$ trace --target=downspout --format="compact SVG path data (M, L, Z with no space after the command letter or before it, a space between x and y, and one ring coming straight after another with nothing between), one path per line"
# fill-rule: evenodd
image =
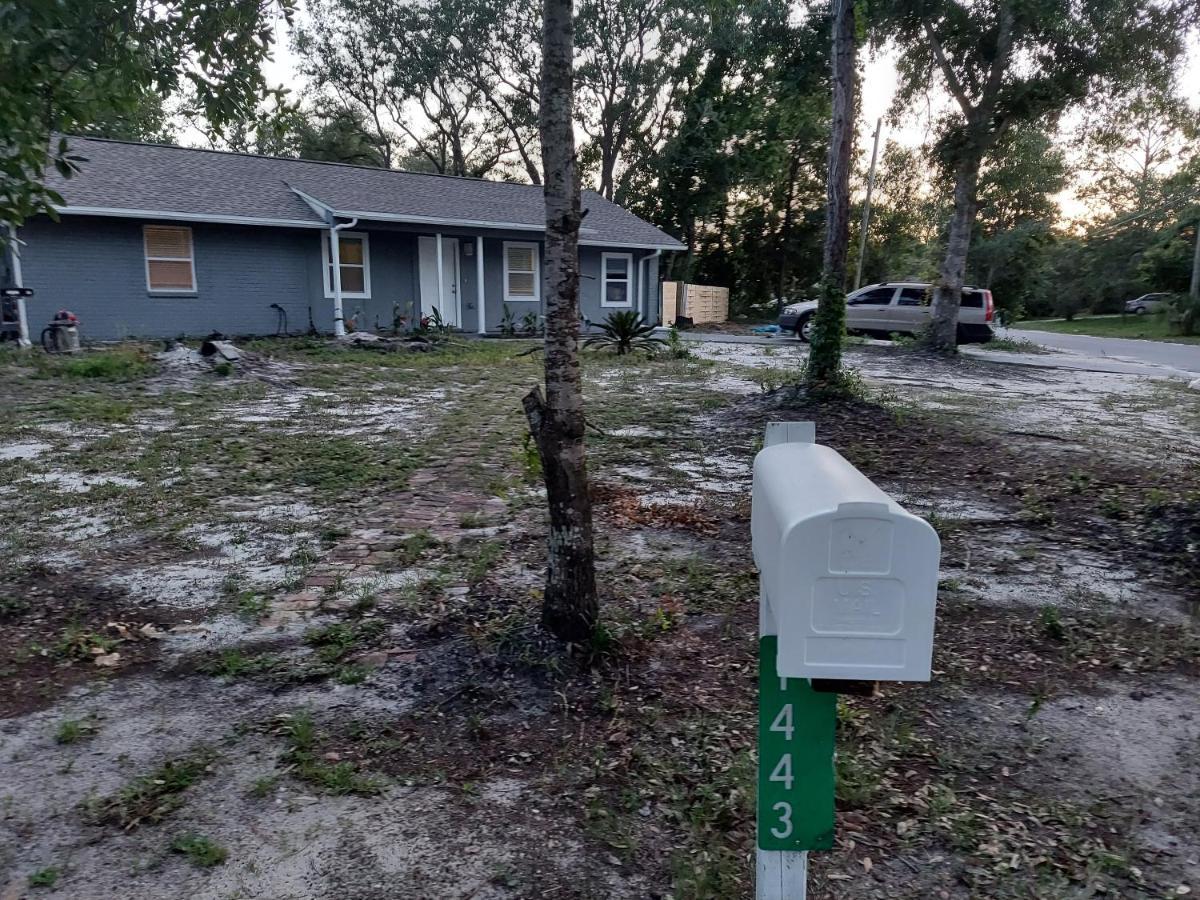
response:
M9 239L6 251L8 253L10 274L15 288L24 288L18 239L16 227L9 223L7 227ZM24 296L16 296L15 301L18 323L18 346L23 349L31 347L31 342L29 337L28 320Z
M339 231L353 227L359 220L355 218L348 222L330 226L330 243L333 278L334 300L334 331L335 337L344 337L346 333L344 322L342 290L340 271L340 250Z
M478 333L482 335L486 334L487 319L486 314L484 279L485 271L484 260L484 243L482 235L476 235L476 244L477 298Z

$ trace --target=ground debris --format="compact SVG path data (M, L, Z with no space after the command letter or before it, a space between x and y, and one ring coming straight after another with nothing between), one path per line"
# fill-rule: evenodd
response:
M649 526L687 530L704 535L716 535L720 529L716 517L697 504L659 503L646 503L642 495L631 489L611 483L600 482L592 485L592 496L601 512L623 527Z
M363 331L355 331L336 338L331 345L338 347L355 347L382 352L425 352L437 349L436 343L420 335L409 335L385 336Z

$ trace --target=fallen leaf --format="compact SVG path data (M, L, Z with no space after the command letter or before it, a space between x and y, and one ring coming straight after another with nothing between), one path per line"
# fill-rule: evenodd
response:
M120 655L117 651L112 653L95 655L94 660L95 665L103 667L114 667L118 665L120 660Z

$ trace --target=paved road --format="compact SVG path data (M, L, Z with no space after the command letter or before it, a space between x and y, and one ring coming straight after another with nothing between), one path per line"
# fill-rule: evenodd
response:
M1158 341L1068 334L1022 329L1002 329L1002 335L1016 339L1024 338L1045 347L1091 358L1133 362L1169 368L1200 376L1200 345Z

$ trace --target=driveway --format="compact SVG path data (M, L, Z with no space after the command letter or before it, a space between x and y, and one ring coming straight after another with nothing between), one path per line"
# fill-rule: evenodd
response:
M1044 368L1056 368L1166 378L1179 378L1190 381L1200 376L1200 346L1154 341L1060 334L1020 329L998 329L998 337L1029 341L1053 351L1049 354L988 350L985 345L963 345L962 353L997 362ZM806 347L789 335L747 335L686 331L679 334L684 340L705 343L793 346ZM890 347L892 342L867 339L865 345Z
M1028 340L1047 348L1086 357L1124 362L1130 362L1174 369L1193 376L1200 375L1200 345L1185 344L1160 341L1067 334L1021 329L1000 329L1000 335L1007 338Z

